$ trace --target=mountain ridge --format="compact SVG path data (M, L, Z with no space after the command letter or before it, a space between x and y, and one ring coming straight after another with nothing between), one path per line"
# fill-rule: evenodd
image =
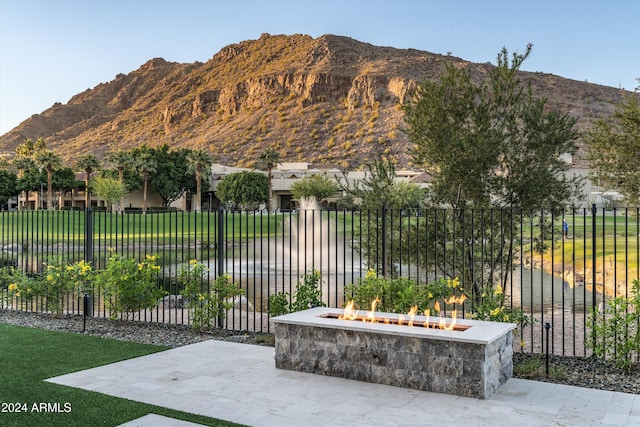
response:
M472 75L478 81L487 77L492 65L472 63L459 58L419 50L376 46L347 37L328 34L316 38L306 35L270 35L265 33L259 39L243 41L223 47L206 62L177 63L154 57L129 74L119 74L112 80L75 95L65 104L57 103L39 114L35 114L10 131L0 137L0 151L11 152L26 139L44 138L48 146L68 161L89 153L101 158L114 149L129 149L142 144L153 145L167 144L173 148L203 148L215 154L218 162L235 166L255 167L262 152L269 147L278 148L282 160L340 164L346 168L356 169L382 155L394 159L400 167L412 167L409 152L412 144L402 131L403 123L402 104L422 79L437 79L448 61L460 67L470 67ZM615 105L623 99L620 89L567 79L552 74L522 71L521 80L531 83L535 95L547 97L549 106L577 117L580 130L588 127L591 121L612 113Z

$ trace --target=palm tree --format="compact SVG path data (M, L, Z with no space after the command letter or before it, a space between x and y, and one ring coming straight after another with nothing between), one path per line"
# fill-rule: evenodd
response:
M190 151L187 155L187 164L189 173L194 173L196 178L196 197L193 206L193 210L197 212L201 211L201 203L202 191L201 184L203 172L210 170L213 160L212 155L207 151L199 149Z
M36 164L45 169L47 173L47 210L53 210L52 197L52 176L53 170L61 166L62 164L61 158L51 150L44 150L37 154L36 159Z
M30 158L35 160L35 157L41 152L46 150L46 143L43 138L38 138L35 142L31 139L27 139L17 147L16 146L15 152L16 158Z
M157 168L157 164L156 160L151 152L147 151L143 151L143 152L139 154L137 158L134 159L134 167L137 172L142 176L143 180L143 213L146 213L147 209L147 199L148 181L151 174L155 173Z
M89 209L91 206L90 204L91 200L90 196L89 183L92 173L97 170L101 167L100 161L94 156L90 154L80 157L76 163L76 169L81 170L85 172L85 209Z
M273 148L269 148L264 151L260 157L260 161L264 166L267 169L268 187L267 208L269 213L271 211L272 201L272 172L273 168L277 166L280 161L280 155L278 151Z
M120 149L116 151L111 153L107 156L107 160L111 162L115 167L118 171L119 178L122 183L124 183L124 173L126 169L132 166L132 157L131 152ZM122 212L124 209L124 195L120 201L120 211Z
M35 164L31 158L25 157L16 157L13 161L13 166L18 172L17 176L19 180L24 176L26 172L34 168ZM26 200L26 190L22 190L22 196L23 200ZM22 210L24 206L23 204L18 204L18 210Z

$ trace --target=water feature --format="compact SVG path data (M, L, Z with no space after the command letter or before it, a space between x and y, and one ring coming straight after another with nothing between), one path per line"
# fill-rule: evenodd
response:
M280 292L295 293L296 285L303 277L314 269L320 272L322 296L324 303L333 306L341 306L344 300L344 285L356 282L364 273L361 269L359 254L346 244L344 240L339 238L340 226L330 212L322 211L316 199L304 199L300 201L301 209L296 212L282 214L282 228L268 238L253 240L245 244L240 244L233 248L233 254L225 259L224 272L233 276L247 292L247 296L256 308L267 309L268 295ZM217 261L212 259L207 262L212 272Z

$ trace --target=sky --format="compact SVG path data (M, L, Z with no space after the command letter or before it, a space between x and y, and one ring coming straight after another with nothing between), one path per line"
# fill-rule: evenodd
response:
M469 61L495 63L498 52L505 46L509 51L524 52L528 43L533 43L533 50L521 69L549 73L572 79L632 90L640 84L640 0L0 0L0 135L9 131L31 116L42 112L57 102L65 104L74 95L114 79L117 74L130 73L152 58L163 58L168 61L186 63L207 61L226 45L261 37L261 33L278 34L305 34L316 37L326 34L337 34L375 45L417 49L442 54L451 54Z

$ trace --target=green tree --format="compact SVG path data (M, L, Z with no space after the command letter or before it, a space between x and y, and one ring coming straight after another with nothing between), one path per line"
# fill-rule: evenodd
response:
M17 185L17 178L16 174L5 169L0 169L0 210L4 210L5 205L9 199L18 195L19 191Z
M511 61L505 48L499 53L496 67L491 69L489 80L476 85L468 68L448 65L444 76L438 81L425 81L420 84L412 100L404 108L408 136L415 145L413 156L416 164L422 166L433 176L432 195L435 202L462 209L468 207L556 208L567 206L580 191L580 180L566 175L569 165L561 158L563 154L576 154L577 147L576 119L548 107L545 99L535 97L530 86L522 84L518 77L520 66L531 52L530 44L525 54L513 53Z
M13 163L18 171L18 179L22 179L24 175L33 169L37 167L35 160L38 153L46 149L46 144L43 138L38 138L37 140L27 139L15 149L15 157ZM21 204L17 208L22 209ZM29 190L20 190L24 192ZM40 184L38 182L38 190ZM24 194L24 198L26 198L26 194Z
M62 160L57 154L50 150L45 150L38 153L35 159L37 165L41 166L45 170L47 174L47 206L48 210L53 210L54 208L52 201L52 177L53 171L62 165Z
M91 182L91 188L100 198L104 200L111 211L113 211L113 205L117 202L122 200L126 193L126 187L123 181L114 178L99 176L95 176Z
M342 183L342 187L347 193L360 200L360 204L363 210L376 210L390 207L394 199L393 190L396 178L395 165L388 159L378 158L375 163L367 165L367 171L363 180L356 181L351 184L346 182Z
M31 139L27 139L15 149L15 154L16 158L28 158L34 160L38 153L42 151L46 150L46 143L43 138L38 138L35 142Z
M62 167L53 171L52 178L52 187L56 200L60 200L61 196L67 193L72 192L84 186L84 184L76 179L74 171L70 168L66 167ZM59 208L60 207L54 204L55 208Z
M89 183L91 178L91 174L101 168L101 163L94 155L88 154L80 157L77 161L75 165L76 170L84 171L85 175L85 209L91 208L91 193Z
M291 191L294 197L299 200L306 199L314 199L319 202L326 198L333 196L340 188L336 181L323 175L311 175L293 183L291 187Z
M229 208L237 208L243 210L254 210L258 208L261 203L265 203L267 200L268 178L262 173L246 171L227 175L221 180L216 189L216 196Z
M616 106L614 114L609 118L597 120L586 134L585 141L588 147L591 175L595 181L604 187L617 190L624 196L627 204L637 206L640 202L640 162L637 157L640 150L640 94L638 94L639 86L633 94L624 94L624 101Z
M412 100L404 106L407 133L415 148L412 153L416 164L425 168L434 177L429 194L432 204L455 208L451 216L433 216L425 225L440 230L457 230L461 235L460 245L455 245L456 253L448 257L449 263L440 273L452 277L460 277L465 285L471 287L477 304L482 294L489 294L497 276L496 267L512 265L514 244L519 234L512 217L518 208L528 212L547 208L558 211L569 205L580 193L581 179L567 176L569 166L561 157L565 154L575 155L577 148L577 133L574 118L550 108L545 99L535 97L530 86L519 81L519 69L532 50L530 44L524 54L513 53L510 60L506 48L498 54L497 65L490 70L488 78L476 83L468 68L449 64L440 80L420 82ZM446 241L432 242L431 253L438 257L451 250ZM497 249L489 256L478 252L484 242ZM497 208L512 208L511 213ZM540 217L540 223L544 225L546 218Z
M194 150L187 153L187 164L189 173L195 175L196 181L196 196L194 201L193 199L193 210L197 212L201 210L202 188L202 182L203 174L207 177L214 159L211 154L204 150Z
M259 158L260 162L267 171L267 189L268 193L267 198L267 208L269 212L271 212L272 204L272 171L277 165L280 161L280 153L276 149L272 148L268 148L263 152Z
M392 194L390 205L395 208L406 210L420 208L425 197L425 192L419 185L405 181L396 181L391 189L391 196Z
M132 155L135 159L141 156L148 156L155 164L153 171L149 171L147 177L147 181L153 183L153 191L162 199L164 207L168 205L179 198L187 192L195 192L196 183L194 176L188 173L187 155L191 150L186 149L170 150L167 144L156 147L152 147L142 146L132 150Z
M416 207L423 197L423 191L417 185L407 183L401 184L396 179L396 170L392 161L379 158L374 164L367 166L367 171L364 179L351 184L343 183L342 187L350 195L360 201L362 211L360 217L362 228L361 241L363 245L360 249L365 253L370 267L384 276L394 276L396 272L395 267L402 258L399 245L392 245L387 244L401 235L403 225L400 210L409 207ZM388 250L389 246L393 246L396 251Z

